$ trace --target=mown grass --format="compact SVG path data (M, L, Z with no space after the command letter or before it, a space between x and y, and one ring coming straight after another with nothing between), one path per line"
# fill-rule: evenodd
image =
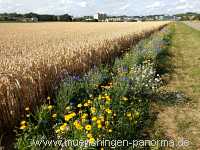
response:
M158 103L158 102L152 104L154 112L157 112L157 120L155 121L155 125L154 130L158 132L158 136L164 138L172 139L177 142L179 140L184 138L190 141L190 145L186 147L177 147L173 149L182 149L195 150L199 148L200 134L200 115L199 111L200 105L200 78L199 74L200 58L200 32L182 23L177 23L175 26L175 33L172 39L172 45L168 52L172 54L168 62L173 64L173 71L168 73L164 75L170 78L167 83L162 90L167 92L167 97L163 96L162 101Z
M64 82L55 99L48 98L49 103L40 107L34 115L30 113L27 107L27 115L23 122L20 125L21 131L18 131L18 136L16 144L16 149L59 149L63 146L57 145L46 146L41 141L40 145L34 145L33 141L40 140L41 138L45 140L74 139L85 140L91 142L97 138L112 139L121 139L132 140L136 138L144 138L144 134L140 134L145 127L149 114L149 108L150 100L157 92L157 90L160 85L160 78L156 71L157 63L157 55L167 48L169 44L167 38L171 35L170 29L165 29L147 39L142 41L133 49L121 58L117 58L112 64L93 69L88 73L83 76L69 76ZM96 146L95 149L102 148L101 146ZM76 149L81 149L80 147L76 147ZM121 149L119 146L117 149ZM109 149L109 147L104 148Z

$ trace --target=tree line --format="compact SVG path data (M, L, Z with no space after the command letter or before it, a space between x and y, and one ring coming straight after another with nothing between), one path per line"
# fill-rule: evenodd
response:
M179 20L183 21L194 20L200 20L200 14L192 12L190 12L186 13L178 14L175 16L180 17L182 18Z
M22 20L26 18L37 18L37 21L72 21L72 16L71 16L67 14L61 15L57 15L43 14L29 13L25 14L11 13L2 13L4 14L0 14L0 21L18 21Z

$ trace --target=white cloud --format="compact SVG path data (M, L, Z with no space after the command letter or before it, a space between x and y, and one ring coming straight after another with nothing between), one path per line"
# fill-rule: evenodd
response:
M104 12L108 14L122 15L126 14L127 15L138 15L155 14L172 13L176 13L190 11L196 11L200 12L200 0L55 0L0 0L0 13L5 12L17 12L24 13L32 11L40 13L59 14L69 13L76 16L85 15L92 15L99 11Z
M182 3L184 4L177 5L175 8L175 9L180 10L188 11L186 10L191 9L194 7L188 3Z
M188 0L179 0L180 3L186 2Z
M151 4L146 6L147 9L153 9L165 6L165 3L161 1L155 1L155 2Z
M83 2L78 2L77 5L79 5L81 7L86 7L87 6L87 2L85 1L81 1Z
M130 5L131 4L127 4L119 8L120 10L124 10L128 8Z

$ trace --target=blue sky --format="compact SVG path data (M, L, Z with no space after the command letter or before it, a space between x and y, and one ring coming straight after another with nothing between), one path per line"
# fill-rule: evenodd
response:
M88 15L92 15L97 12L104 12L110 15L136 15L159 14L171 14L191 11L200 12L200 0L0 0L0 13L7 12L18 12L20 13L33 12L45 14L45 13L52 14L58 14L56 15L67 13L76 16Z

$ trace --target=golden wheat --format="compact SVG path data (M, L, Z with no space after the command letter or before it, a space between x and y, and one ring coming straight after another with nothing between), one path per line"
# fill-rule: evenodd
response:
M91 65L97 65L110 59L114 56L125 51L142 38L143 38L150 34L154 31L168 23L169 22L146 22L144 23L39 23L35 24L11 23L6 23L0 24L0 103L0 127L5 125L12 124L24 113L24 108L28 106L32 107L36 104L40 104L42 99L46 96L51 93L55 86L59 81L62 75L67 72L74 73L80 73L88 70Z

